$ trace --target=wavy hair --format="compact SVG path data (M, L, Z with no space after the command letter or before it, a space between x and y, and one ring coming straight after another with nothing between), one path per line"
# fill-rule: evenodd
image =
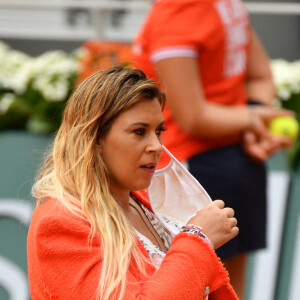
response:
M99 278L98 298L103 300L114 299L123 299L126 283L126 275L131 259L135 260L142 272L145 272L145 262L137 246L134 233L123 211L111 194L109 184L109 172L102 158L97 146L100 139L108 133L113 122L121 112L140 101L148 99L158 99L163 109L165 102L165 96L156 86L152 80L148 80L142 70L119 67L113 67L94 74L81 83L70 98L66 106L60 128L55 138L53 146L41 168L36 182L33 187L33 194L37 199L37 208L40 204L42 199L49 196L59 199L68 209L89 222L91 227L89 241L96 235L100 235L103 257L102 269Z

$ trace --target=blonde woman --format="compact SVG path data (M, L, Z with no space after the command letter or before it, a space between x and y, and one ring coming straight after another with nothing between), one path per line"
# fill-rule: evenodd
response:
M28 271L32 299L150 299L154 300L163 299L185 300L206 299L209 293L209 299L238 299L229 282L228 275L212 248L217 248L238 234L237 222L232 209L224 207L224 202L220 200L214 201L205 208L196 213L174 238L153 211L149 203L145 192L137 192L145 189L149 186L162 150L161 132L165 130L162 110L165 100L164 94L159 91L153 82L147 79L142 71L119 67L115 67L97 73L85 80L76 90L70 99L65 110L61 126L55 139L52 151L45 161L33 189L37 204L30 227L28 237Z

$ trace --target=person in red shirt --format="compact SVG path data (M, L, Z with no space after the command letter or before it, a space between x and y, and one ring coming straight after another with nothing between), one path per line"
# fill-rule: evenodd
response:
M267 55L257 37L251 28L246 8L240 0L160 0L155 2L134 42L133 49L135 66L143 70L149 78L154 79L166 93L167 103L164 116L168 130L164 135L164 145L181 161L187 163L189 170L203 186L213 198L221 198L235 210L239 221L240 233L237 237L217 250L217 254L223 259L229 270L231 282L241 299L243 299L244 277L246 262L246 252L266 247L266 176L263 162L279 149L291 145L291 139L274 137L268 130L268 124L273 117L292 114L290 112L273 108L273 102L275 91ZM168 162L168 156L162 156L160 164L164 167Z
M150 185L163 148L161 133L165 130L162 112L166 96L159 91L154 82L147 79L142 70L113 67L94 74L81 83L67 103L62 122L49 155L45 160L33 189L37 202L28 234L28 274L32 299L79 299L96 299L109 300L114 299L191 300L202 299L219 300L238 300L237 296L229 283L228 273L213 251L238 234L237 220L232 209L224 206L223 200L216 200L190 215L186 223L180 224L170 217L163 216L152 204L159 204L159 197L149 200L144 190ZM177 230L176 235L168 229L172 221ZM190 206L187 201L183 208ZM167 212L169 207L163 207Z

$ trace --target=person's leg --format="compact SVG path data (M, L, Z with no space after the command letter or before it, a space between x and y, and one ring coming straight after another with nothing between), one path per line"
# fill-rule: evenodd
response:
M228 271L229 272L230 282L234 289L240 300L244 300L245 298L244 293L245 295L245 280L246 274L247 254L245 253L240 253L235 256L229 259L223 261L224 265Z

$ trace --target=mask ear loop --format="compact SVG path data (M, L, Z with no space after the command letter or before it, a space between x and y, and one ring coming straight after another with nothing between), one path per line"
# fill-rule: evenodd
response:
M187 218L186 222L185 220L185 225L188 224L188 223L190 220L191 219L197 215L196 213Z
M163 149L169 156L170 157L180 165L186 169L187 169L173 154L163 145L162 144ZM168 164L167 168L169 166Z
M163 149L169 156L170 157L174 160L180 164L181 164L171 153L163 144L162 147Z
M171 167L174 162L175 162L184 168L185 168L181 162L177 160L175 156L163 145L162 146L163 149L166 153L171 159L167 166L166 166L161 169L155 171L155 174L159 174L159 173L163 172Z
M162 145L163 151L165 151L167 155L171 158L170 162L164 167L155 171L154 176L161 173L162 172L166 171L168 169L172 166L174 160L178 161L176 159L164 145Z

